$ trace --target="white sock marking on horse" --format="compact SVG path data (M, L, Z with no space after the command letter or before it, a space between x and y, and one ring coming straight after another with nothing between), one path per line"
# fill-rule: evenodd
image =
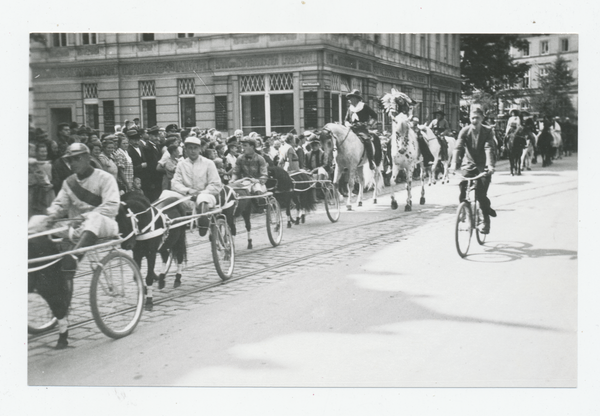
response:
M58 319L58 321L59 333L61 334L65 333L68 329L68 318L66 317L62 319Z
M152 298L153 298L152 290L152 286L146 286L147 290L147 295L146 297L151 299Z
M179 263L178 262L177 267L176 273L178 274L182 274L183 264L184 263Z
M161 274L166 274L167 272L167 263L163 262L162 265L162 270Z

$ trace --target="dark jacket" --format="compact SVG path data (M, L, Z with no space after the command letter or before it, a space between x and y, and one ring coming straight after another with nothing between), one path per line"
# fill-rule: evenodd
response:
M465 158L462 164L463 168L467 171L472 171L476 169L480 172L484 171L486 166L495 166L495 159L496 143L494 139L494 131L489 127L482 124L476 146L475 144L474 127L470 125L463 128L459 133L454 152L453 159L455 163L462 159L464 154Z
M52 168L51 172L52 178L52 183L55 194L58 194L62 187L63 181L73 173L69 167L62 158L57 158L52 164Z

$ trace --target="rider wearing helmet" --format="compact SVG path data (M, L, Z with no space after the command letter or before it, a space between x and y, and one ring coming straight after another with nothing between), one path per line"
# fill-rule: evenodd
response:
M360 138L363 143L369 162L369 166L371 170L375 170L375 165L373 161L373 146L371 140L371 136L369 133L368 128L373 126L377 120L377 113L364 102L359 90L355 89L346 97L350 100L351 104L348 108L347 114L345 118L345 124L353 130L356 135Z
M233 169L232 180L232 184L235 185L236 180L240 185L240 180L248 178L252 179L254 183L251 190L255 193L262 193L266 192L266 188L265 184L268 178L268 165L264 158L259 154L257 152L257 140L253 137L244 137L241 142L242 146L242 154L237 158L236 163Z

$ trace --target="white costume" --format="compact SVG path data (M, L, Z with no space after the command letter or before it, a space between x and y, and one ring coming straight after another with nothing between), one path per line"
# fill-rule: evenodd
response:
M171 188L173 192L165 191L161 194L160 199L167 197L174 196L180 197L199 192L196 200L196 204L207 202L210 209L216 206L216 198L223 186L216 167L213 161L198 155L197 160L191 161L188 157L178 164L173 178L171 182ZM184 203L189 212L193 210L194 204L191 200Z

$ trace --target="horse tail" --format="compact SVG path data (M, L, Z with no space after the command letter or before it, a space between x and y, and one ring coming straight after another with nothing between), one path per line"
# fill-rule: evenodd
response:
M338 189L341 194L345 196L347 196L347 189L349 182L349 173L348 168L344 168L340 176L338 183Z
M381 164L383 158L383 154L382 147L380 139L378 135L372 135L373 138L372 143L373 141L374 151L374 162L377 167Z

